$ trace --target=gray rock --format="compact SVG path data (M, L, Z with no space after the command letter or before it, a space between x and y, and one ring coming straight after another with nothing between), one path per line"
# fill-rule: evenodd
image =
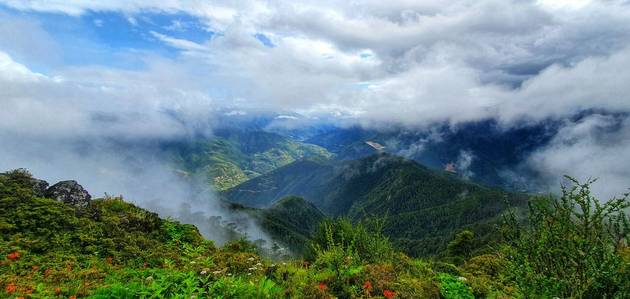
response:
M65 203L71 205L78 207L86 207L89 203L91 199L91 195L79 184L73 180L67 181L62 181L55 184L46 190L45 197L57 200Z
M33 178L31 180L31 184L35 194L35 196L40 197L45 197L46 191L49 187L49 183L44 180Z

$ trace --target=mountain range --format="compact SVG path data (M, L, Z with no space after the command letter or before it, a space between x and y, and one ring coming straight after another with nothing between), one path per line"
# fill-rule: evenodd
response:
M383 153L352 161L318 161L306 159L297 161L245 182L221 193L226 200L250 207L265 208L272 206L286 196L300 196L331 217L342 216L355 221L368 218L385 218L384 231L406 252L413 255L431 255L443 250L447 242L458 230L469 229L475 231L481 239L492 238L492 227L508 206L521 208L527 204L527 195L518 193L512 193L466 181L449 172L432 170L411 160Z

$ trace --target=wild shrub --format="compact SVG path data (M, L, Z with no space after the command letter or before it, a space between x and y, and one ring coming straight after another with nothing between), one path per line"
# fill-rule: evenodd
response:
M440 285L440 293L443 298L448 299L473 299L475 298L470 287L467 286L459 277L455 277L449 274L443 273L438 274L438 278Z
M328 219L323 221L314 234L311 245L312 251L306 257L312 259L320 252L341 247L341 250L352 251L364 262L373 263L390 262L394 256L395 251L388 237L383 234L382 230L384 223L384 219L375 219L368 221L361 221L354 224L347 218L340 218L336 219Z
M528 220L525 225L520 225L512 212L506 218L508 246L504 248L503 253L508 262L506 272L523 293L535 297L590 298L628 298L630 294L630 261L619 253L628 245L627 209L630 205L627 193L622 197L603 202L592 196L590 187L594 180L581 183L567 176L572 186L562 186L562 194L559 198L549 197L540 197L530 202Z

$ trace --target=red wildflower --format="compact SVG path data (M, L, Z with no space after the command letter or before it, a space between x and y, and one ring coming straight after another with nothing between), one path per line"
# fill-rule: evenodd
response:
M77 299L77 297L73 295L74 296L70 296L69 299Z
M17 287L12 283L10 283L6 286L5 290L7 294L8 293L10 294L16 291Z
M47 276L50 274L51 270L52 269L45 269L44 271L44 275Z
M323 291L327 289L327 285L324 283L319 283L319 284L318 288Z
M25 297L16 297L16 299L25 299Z
M7 257L7 258L11 260L15 260L20 258L20 253L16 251L13 252L8 254Z
M62 291L61 288L57 287L54 291L56 295L60 295Z
M370 281L366 281L363 286L363 288L369 291L372 289L372 285Z
M113 257L110 256L106 258L107 265L108 264L110 264L110 266L113 262Z
M384 290L383 293L384 296L388 299L394 298L395 296L395 292L390 290Z

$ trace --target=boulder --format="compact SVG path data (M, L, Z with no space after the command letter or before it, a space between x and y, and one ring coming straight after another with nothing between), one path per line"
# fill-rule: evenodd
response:
M62 181L55 184L46 190L45 197L57 200L65 203L71 205L78 207L86 207L89 203L91 199L91 195L79 184L73 180L69 180L67 181Z

